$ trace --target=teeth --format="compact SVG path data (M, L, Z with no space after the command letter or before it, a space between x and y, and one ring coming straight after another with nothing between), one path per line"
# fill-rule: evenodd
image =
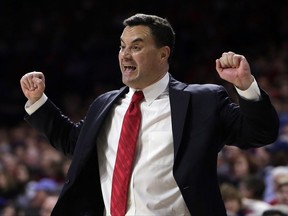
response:
M133 70L137 67L131 66L124 66L125 69L131 69Z

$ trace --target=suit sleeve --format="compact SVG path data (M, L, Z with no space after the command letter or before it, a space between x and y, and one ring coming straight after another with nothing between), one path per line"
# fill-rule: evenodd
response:
M218 96L221 97L220 101L222 101L220 107L220 112L221 118L224 123L224 133L226 136L226 140L225 144L231 145L235 145L243 149L246 149L252 147L259 147L273 143L277 139L278 135L279 127L279 120L278 115L271 102L268 95L260 88L261 95L261 99L259 101L255 101L247 100L239 96L239 106L231 103L228 99L224 97L223 91L220 91Z
M68 156L72 156L75 148L76 142L82 126L83 121L76 123L72 122L68 117L62 114L60 110L52 101L48 99L40 108L30 115L26 115L24 119L34 128L45 134L49 140L52 146L63 153L64 155Z

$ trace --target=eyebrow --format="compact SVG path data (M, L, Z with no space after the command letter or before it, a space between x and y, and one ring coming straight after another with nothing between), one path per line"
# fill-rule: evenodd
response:
M138 38L134 39L131 43L141 42L145 41L141 38ZM120 42L121 42L125 43L122 38L120 38Z

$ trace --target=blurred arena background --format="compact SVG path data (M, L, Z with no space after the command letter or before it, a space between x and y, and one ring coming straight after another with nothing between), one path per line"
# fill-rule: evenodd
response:
M46 77L46 93L74 122L83 118L90 103L99 94L122 86L117 57L120 43L119 38L123 28L122 21L129 16L138 13L147 13L166 17L171 23L176 33L176 41L173 61L169 72L176 78L187 83L215 83L225 85L233 100L237 101L233 87L219 79L215 69L215 60L225 51L233 51L244 55L249 61L252 71L258 82L270 95L279 114L281 126L278 139L274 146L245 152L247 171L237 175L237 160L244 152L225 148L219 155L219 182L232 184L240 194L240 185L246 177L257 174L264 183L263 195L261 199L270 205L275 198L271 179L273 169L281 167L288 170L288 1L282 0L267 1L253 0L232 1L226 0L201 0L193 1L159 0L134 1L130 0L116 1L76 0L66 1L30 0L26 1L16 0L0 0L0 180L0 210L4 212L9 206L16 211L18 215L39 215L42 201L37 194L42 188L45 193L43 200L49 195L58 193L70 162L50 147L45 137L31 129L23 120L25 99L20 87L19 80L28 71L42 71ZM254 169L247 168L251 161L255 164Z

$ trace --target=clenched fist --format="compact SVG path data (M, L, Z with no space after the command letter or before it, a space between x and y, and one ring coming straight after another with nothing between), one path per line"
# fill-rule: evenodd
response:
M40 99L44 92L45 88L45 78L42 72L38 72L34 71L26 74L20 79L20 84L23 92L26 97L31 103L32 104L38 100Z
M220 77L224 80L228 81L241 90L245 90L249 88L252 83L254 79L254 78L251 73L249 64L248 63L246 59L243 55L236 54L233 52L224 52L221 58L216 60L216 69Z

